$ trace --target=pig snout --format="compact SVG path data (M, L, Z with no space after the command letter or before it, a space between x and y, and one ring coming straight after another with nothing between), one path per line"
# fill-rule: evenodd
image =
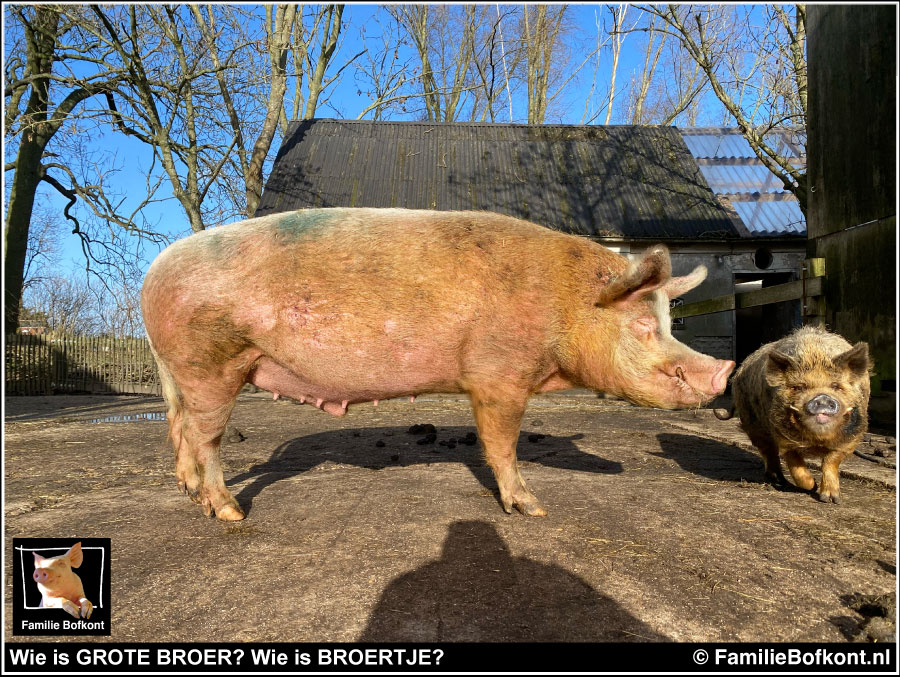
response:
M840 403L834 398L826 394L819 394L808 401L805 406L805 409L808 414L815 417L816 422L821 423L826 423L832 419L838 412L840 408Z
M728 360L721 360L717 362L721 365L718 370L713 376L711 381L712 391L713 394L719 394L724 392L728 378L736 365L734 361Z
M45 583L49 578L49 574L46 570L40 569L36 569L33 574L33 578L35 582L41 583Z

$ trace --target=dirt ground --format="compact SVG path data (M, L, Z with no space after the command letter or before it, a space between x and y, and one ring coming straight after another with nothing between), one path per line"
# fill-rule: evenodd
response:
M231 420L236 432L223 447L226 482L249 516L244 522L227 524L210 519L176 489L161 398L123 396L7 398L5 423L6 639L11 637L11 537L110 537L112 541L112 641L812 641L884 641L894 634L896 574L896 469L854 456L842 466L842 505L825 504L802 492L779 492L763 484L763 465L734 421L717 421L710 410L680 412L640 409L581 392L535 397L527 411L518 448L522 474L550 514L542 519L503 513L478 444L446 444L475 432L468 401L458 396L436 396L355 407L341 420L313 408L261 394L242 394ZM895 460L896 440L874 433L863 452ZM437 439L429 443L407 428L424 422L436 426Z

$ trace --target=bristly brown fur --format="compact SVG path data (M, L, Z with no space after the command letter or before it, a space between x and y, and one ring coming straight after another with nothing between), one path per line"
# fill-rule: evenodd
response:
M785 484L780 461L785 460L796 484L807 491L817 488L803 461L804 456L823 457L822 480L816 491L819 500L840 502L838 467L842 460L854 450L867 429L867 410L870 391L869 374L871 366L866 345L862 343L852 346L840 336L815 327L804 327L776 342L766 344L749 356L736 372L732 381L734 407L741 420L741 426L761 453L765 462L767 480L777 484ZM818 418L808 410L815 397L823 397L834 404L837 413Z

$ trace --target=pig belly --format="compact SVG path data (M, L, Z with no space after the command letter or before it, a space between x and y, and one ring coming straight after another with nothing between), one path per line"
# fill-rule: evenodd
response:
M306 378L266 356L261 356L248 376L248 382L278 395L283 395L302 402L309 403L335 416L343 416L346 412L349 404L359 403L390 398L423 391L422 387L403 378L392 379L377 386L366 386L360 383L349 383L339 378L329 383L315 382ZM450 384L438 384L431 383L425 389L434 391L435 389L446 390Z

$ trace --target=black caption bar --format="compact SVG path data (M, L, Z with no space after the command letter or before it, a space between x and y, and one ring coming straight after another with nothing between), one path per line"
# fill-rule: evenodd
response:
M4 673L151 672L280 672L291 673L318 672L485 672L747 672L768 673L789 672L896 673L896 645L862 644L551 644L437 644L213 643L177 643L173 644L85 642L46 643L12 642L4 645Z

